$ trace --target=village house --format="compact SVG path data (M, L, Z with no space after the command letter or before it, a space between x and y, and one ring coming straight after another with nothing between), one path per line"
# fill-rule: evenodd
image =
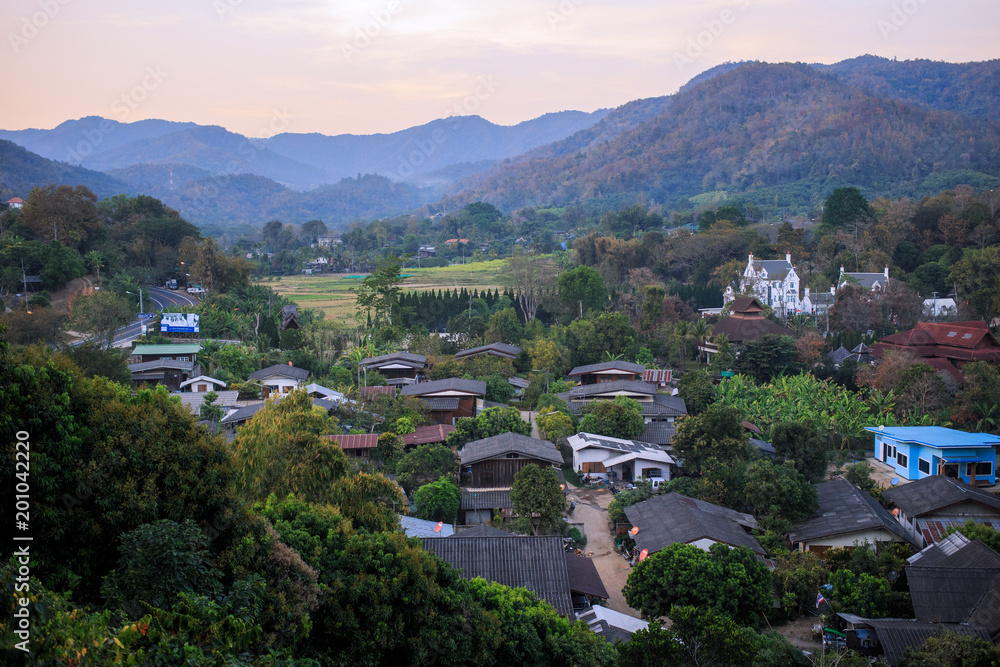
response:
M423 355L401 352L392 353L364 359L360 363L360 367L366 371L377 371L385 378L388 385L401 386L415 384L425 379L427 368L427 357Z
M851 548L857 545L867 543L878 549L880 544L888 542L904 542L919 548L919 544L876 499L842 478L816 485L819 507L815 515L789 532L788 538L798 550L816 553L821 556L830 548Z
M183 392L178 395L182 405L197 417L200 417L202 404L204 403L207 392ZM213 404L222 408L222 414L224 415L230 410L237 409L238 391L234 390L216 391L217 398Z
M454 356L455 361L481 355L490 355L502 359L511 360L515 359L522 350L521 347L504 343L492 343L490 344L456 352Z
M665 481L670 481L675 460L660 447L647 443L586 433L578 433L567 438L567 443L573 451L573 468L577 473L599 479L629 482L644 479L659 478Z
M619 380L626 381L641 381L646 367L640 364L617 360L575 367L569 372L568 377L574 379L581 385L591 385Z
M348 457L360 459L366 461L370 461L372 452L377 448L379 434L373 433L368 434L349 434L345 435L335 434L322 436L322 437L335 443L341 448Z
M266 400L272 393L285 394L303 387L303 383L309 376L309 370L293 367L290 362L286 364L276 364L250 374L249 379L262 385L263 390L262 397Z
M971 433L938 426L880 427L864 428L875 436L874 453L875 459L890 466L902 479L915 480L932 475L941 475L961 479L970 484L991 486L996 483L996 447L1000 442L1000 436L984 433Z
M707 551L712 544L721 543L733 547L745 546L762 558L766 556L764 549L749 532L757 527L757 521L750 515L672 492L626 507L625 514L632 527L638 529L634 538L637 549L645 550L652 554L675 543L691 544Z
M964 364L974 361L983 361L995 363L1000 359L1000 345L984 321L963 321L959 322L920 322L912 329L884 337L871 347L876 358L881 358L889 349L907 352L940 371L948 373L960 383L964 381L960 369Z
M472 488L508 488L512 486L516 474L526 465L534 464L540 467L561 466L563 462L562 456L554 444L548 441L510 432L467 443L460 451L462 486Z
M225 382L206 375L200 375L180 383L179 387L182 392L187 392L204 393L212 391L220 391L225 389L227 385Z
M897 520L923 547L945 538L949 529L963 526L968 519L1000 531L1000 497L957 479L940 475L933 475L905 484L900 484L883 491L883 497L895 504L898 511Z
M429 406L431 419L437 424L454 424L458 418L476 416L480 401L484 399L486 391L486 382L459 378L444 379L403 386L400 391L401 395L419 399Z
M456 430L456 426L449 424L434 424L424 426L416 427L413 432L403 435L404 448L408 451L420 445L426 444L439 443L443 444L446 442L448 435Z
M889 281L889 268L887 265L882 273L845 272L843 264L841 265L838 281L838 288L848 285L856 285L866 290L884 291L888 287Z
M725 334L730 344L737 347L745 343L759 340L768 334L781 335L791 335L792 331L776 323L764 316L765 309L763 303L755 297L738 297L731 302L730 315L721 319L712 326L712 337ZM706 354L710 361L711 355L718 352L718 347L713 342L703 342L698 349Z
M570 410L577 415L583 415L585 407L594 401L613 400L619 395L638 401L644 421L661 421L672 422L677 418L688 414L683 398L659 393L655 385L646 382L625 380L615 380L607 382L575 386L568 391L556 395L566 402Z
M202 347L200 343L184 343L180 344L137 344L130 355L135 364L161 360L170 361L197 362L197 354L201 351Z
M178 360L166 358L130 364L128 366L132 375L131 379L133 390L145 385L163 385L173 392L181 390L181 385L187 381L196 371L196 362L189 360Z

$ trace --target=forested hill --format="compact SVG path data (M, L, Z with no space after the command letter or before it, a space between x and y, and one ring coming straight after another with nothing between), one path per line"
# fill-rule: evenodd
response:
M933 109L925 105L880 97L806 64L746 63L658 102L665 110L630 127L620 119L626 108L616 110L588 132L617 123L627 128L605 141L589 141L576 135L478 176L470 177L454 188L452 204L483 200L507 210L538 204L556 204L585 199L624 196L640 201L670 202L708 192L787 198L813 198L826 195L836 185L857 185L872 194L912 194L948 184L950 172L963 183L1000 170L1000 125L995 121Z
M116 194L131 192L129 186L107 174L46 159L21 147L10 141L0 139L0 202L15 196L25 198L32 187L59 184L85 185L101 198Z

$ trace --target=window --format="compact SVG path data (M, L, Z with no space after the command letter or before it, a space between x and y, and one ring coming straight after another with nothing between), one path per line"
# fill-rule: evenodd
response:
M966 463L966 476L972 477L974 473L978 477L989 477L992 473L992 462L977 462L975 463Z
M897 463L900 467L907 468L908 466L908 456L901 453L897 453L896 457Z
M509 459L515 459L520 458L518 453L514 452L516 453L510 453L506 454L506 458Z
M919 472L926 474L930 474L930 462L922 458L918 458L918 468Z
M605 473L606 469L603 462L583 462L581 472L586 473Z
M643 477L647 478L654 477L663 477L661 468L647 468L643 470Z

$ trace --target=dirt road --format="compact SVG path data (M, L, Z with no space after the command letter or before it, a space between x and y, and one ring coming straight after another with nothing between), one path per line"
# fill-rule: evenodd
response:
M574 522L583 523L587 541L585 552L593 561L609 595L607 606L613 610L638 618L641 614L627 605L621 592L632 569L620 554L614 550L607 517L607 508L612 499L611 493L603 489L583 489L570 486L569 498L577 504L572 516Z

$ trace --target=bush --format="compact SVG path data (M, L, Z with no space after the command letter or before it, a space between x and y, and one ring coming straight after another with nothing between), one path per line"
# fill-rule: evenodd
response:
M569 537L572 538L577 547L581 548L585 547L587 543L587 539L585 534L577 528L574 527L569 530Z
M31 295L28 299L28 305L35 305L46 308L51 306L50 296L47 291L41 291Z

